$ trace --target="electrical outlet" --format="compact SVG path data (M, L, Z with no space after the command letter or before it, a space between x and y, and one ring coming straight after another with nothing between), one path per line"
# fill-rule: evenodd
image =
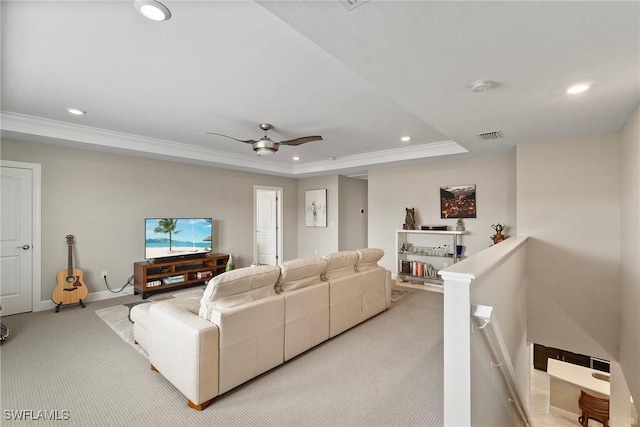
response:
M102 275L103 278L106 278L107 276L107 271L105 270L103 270L101 275Z

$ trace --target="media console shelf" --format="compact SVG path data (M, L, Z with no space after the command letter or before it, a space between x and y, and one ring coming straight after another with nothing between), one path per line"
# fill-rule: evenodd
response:
M161 292L203 284L212 277L224 272L229 255L223 254L209 254L211 255L195 258L190 258L175 260L168 260L151 263L146 261L134 263L134 294L140 294L144 300L152 293Z

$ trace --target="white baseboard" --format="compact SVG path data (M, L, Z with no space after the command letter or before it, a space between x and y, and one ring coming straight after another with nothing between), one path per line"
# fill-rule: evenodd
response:
M128 295L132 295L134 292L134 287L128 287L117 293L114 293L108 290L97 292L89 293L86 299L82 300L85 302L91 302L114 298ZM56 305L53 301L49 300L44 301L40 301L40 307L34 307L34 311L43 311L48 310L55 309Z

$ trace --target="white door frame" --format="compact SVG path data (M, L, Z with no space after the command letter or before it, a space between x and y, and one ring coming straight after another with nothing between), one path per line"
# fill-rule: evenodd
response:
M42 289L41 282L41 256L42 252L41 247L41 183L41 164L12 161L4 160L0 160L0 166L23 169L30 169L32 172L32 216L32 299L32 311L41 311L50 308L48 303L42 305L41 296Z
M264 186L260 185L254 185L254 199L253 222L254 246L253 255L255 264L257 257L257 237L256 233L257 227L257 208L258 204L257 199L258 190L275 191L277 196L276 214L277 222L277 257L276 264L279 265L283 262L283 188L281 187Z

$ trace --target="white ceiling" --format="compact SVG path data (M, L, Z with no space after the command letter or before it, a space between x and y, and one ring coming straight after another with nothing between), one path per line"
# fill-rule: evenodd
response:
M640 101L640 2L448 2L371 0L350 11L338 1L162 1L173 12L170 21L155 23L140 16L131 1L2 1L1 5L2 33L1 94L3 138L38 141L289 176L307 176L332 173L359 174L373 167L447 155L477 155L507 150L520 143L619 130ZM320 134L325 139L295 147L284 146L271 158L257 157L249 145L205 133L214 131L243 139L258 139L262 121L276 126L268 135L277 140ZM473 93L469 85L480 78L496 82L489 92ZM593 87L581 95L567 96L566 88L576 82L589 82ZM500 130L504 137L496 141L481 141L477 133ZM89 112L80 118L68 114L65 107L76 107ZM411 143L399 142L402 135L412 135Z

